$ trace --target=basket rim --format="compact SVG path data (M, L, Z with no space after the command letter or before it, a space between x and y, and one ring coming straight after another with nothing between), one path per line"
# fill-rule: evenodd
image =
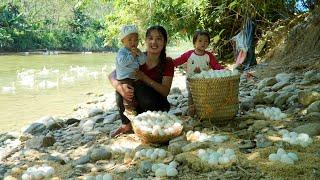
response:
M233 79L237 79L241 77L241 74L237 74L237 75L228 76L224 77L218 77L202 78L193 78L187 77L187 80L190 81L205 81L220 80Z
M177 130L175 134L166 135L162 136L156 136L149 133L148 133L141 131L141 129L133 123L131 123L133 128L134 133L142 140L149 143L162 143L167 142L171 139L178 136L182 133L183 129L183 126Z

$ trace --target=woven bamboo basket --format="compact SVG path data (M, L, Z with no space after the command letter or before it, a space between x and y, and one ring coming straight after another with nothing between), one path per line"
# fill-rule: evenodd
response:
M162 144L166 143L170 140L180 135L182 131L182 128L174 132L173 134L161 136L156 136L149 133L147 133L143 131L133 123L132 124L133 130L138 137L143 141L141 142L148 143L155 143Z
M193 98L194 103L197 115L202 119L207 119L214 120L214 122L223 122L224 120L228 120L234 118L239 108L239 98L238 100L240 75L234 75L236 76L222 77L218 78L198 79L188 78L191 94Z

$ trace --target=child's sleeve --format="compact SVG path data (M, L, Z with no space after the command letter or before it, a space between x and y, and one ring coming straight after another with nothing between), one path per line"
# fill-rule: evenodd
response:
M189 51L188 51L184 53L179 57L174 60L173 63L174 61L174 66L176 67L187 62L193 51L191 50Z
M141 52L139 56L138 57L139 66L140 65L146 64L145 63L147 59L147 57L145 53Z
M215 56L216 55L211 54L213 53L207 52L208 56L209 54L210 62L210 66L213 70L217 70L224 69L218 62Z
M119 65L124 67L129 65L133 63L134 63L134 58L129 51L128 51L123 48L121 48L118 52L116 59L116 60Z

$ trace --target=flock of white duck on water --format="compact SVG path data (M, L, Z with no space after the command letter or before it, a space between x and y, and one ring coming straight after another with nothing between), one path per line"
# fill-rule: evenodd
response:
M52 69L45 66L41 69L26 69L18 70L16 74L16 79L8 84L1 87L1 94L16 94L17 90L21 88L22 89L37 90L42 90L58 88L62 86L70 86L77 82L85 81L94 79L95 80L106 76L108 66L104 65L100 70L91 70L85 66L70 66L67 70L63 72L58 69Z

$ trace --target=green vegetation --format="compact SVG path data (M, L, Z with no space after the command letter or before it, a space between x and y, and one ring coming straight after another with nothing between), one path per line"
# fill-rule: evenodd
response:
M204 29L210 32L212 39L212 47L220 56L227 57L231 55L232 47L229 39L236 34L241 28L245 18L250 16L255 22L257 27L255 37L257 39L270 27L278 20L291 18L300 13L314 9L320 2L316 0L286 0L282 1L274 0L169 0L58 0L51 1L45 0L5 0L0 3L0 51L21 51L43 49L79 51L95 51L106 50L105 45L109 49L117 48L119 44L118 38L119 28L124 24L136 24L139 28L142 38L147 28L152 25L158 24L163 25L168 31L172 45L173 43L185 40L189 41L193 33L197 29Z

